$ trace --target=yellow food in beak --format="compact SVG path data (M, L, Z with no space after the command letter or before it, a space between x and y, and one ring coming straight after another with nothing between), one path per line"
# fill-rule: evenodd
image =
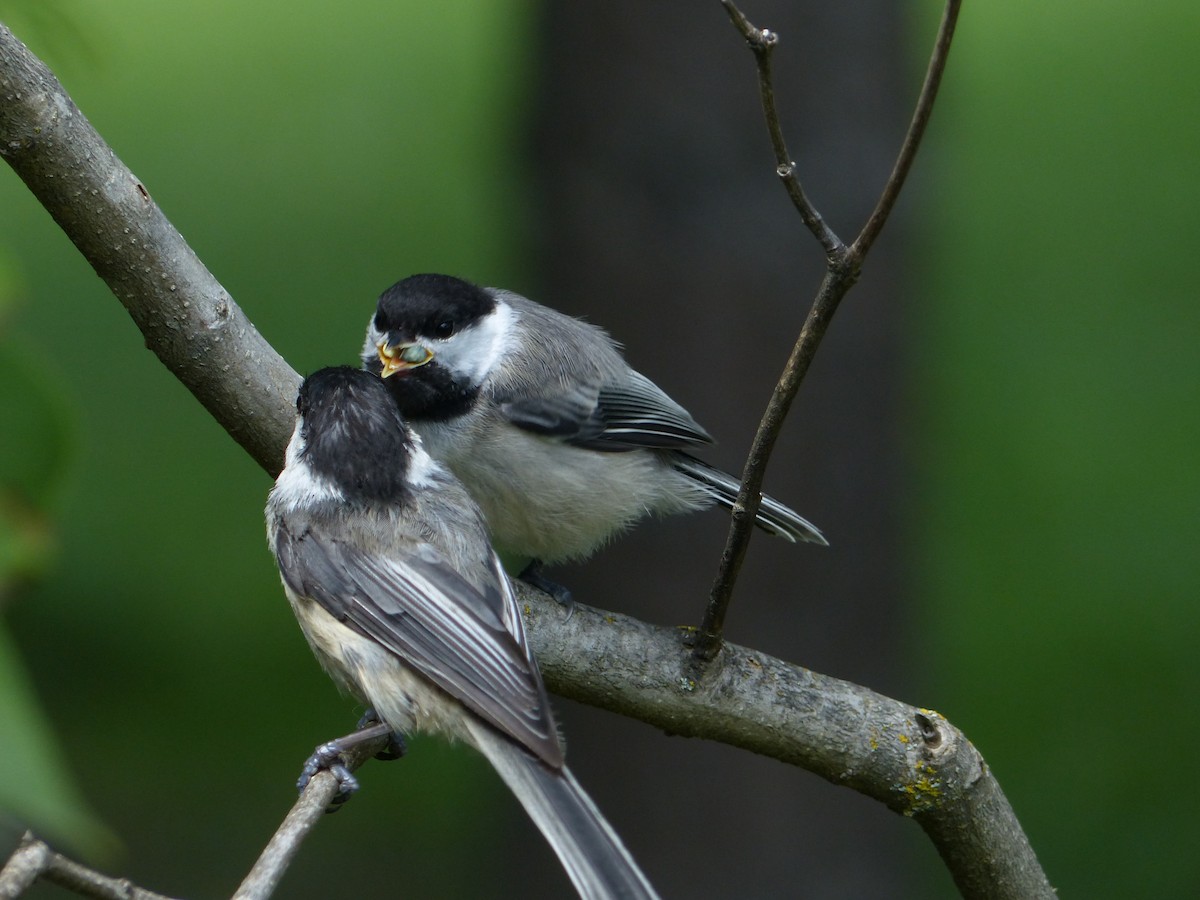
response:
M377 346L379 358L382 364L381 378L386 378L394 374L424 365L432 360L434 353L422 345L414 343L402 343L390 345L385 341L380 341Z

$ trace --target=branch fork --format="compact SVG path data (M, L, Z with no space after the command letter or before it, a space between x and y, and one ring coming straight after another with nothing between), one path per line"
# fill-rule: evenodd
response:
M724 622L750 541L769 459L787 414L818 347L843 297L858 279L866 256L882 229L900 193L928 123L947 59L962 0L947 1L920 95L893 170L868 221L849 247L832 231L804 191L784 137L775 100L770 56L780 40L775 32L754 26L731 0L721 0L728 14L754 53L765 120L776 157L776 171L803 222L821 246L826 256L826 273L755 434L742 475L742 485L735 506L725 546L693 649L698 660L714 660L722 644Z

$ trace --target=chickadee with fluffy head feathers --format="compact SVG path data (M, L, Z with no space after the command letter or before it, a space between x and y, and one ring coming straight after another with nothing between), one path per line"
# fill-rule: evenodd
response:
M383 292L368 328L361 358L365 369L381 376L408 422L421 435L430 454L460 477L484 513L496 548L503 556L549 564L587 557L614 535L649 513L666 514L692 511L716 503L731 509L740 486L739 480L686 452L713 440L688 412L625 361L613 340L600 328L555 311L509 291L482 287L447 275L425 274L408 277ZM791 540L827 544L817 527L765 494L755 523L766 532Z
M481 514L461 484L426 453L381 380L361 370L345 367L320 370L303 381L297 401L298 417L283 469L270 495L266 511L269 544L277 560L286 594L313 652L334 681L371 708L385 732L435 731L474 746L490 761L550 843L580 895L587 898L653 898L656 894L617 836L564 765L563 750L541 677L531 654L513 590L491 546ZM343 745L335 747L324 764L332 768Z

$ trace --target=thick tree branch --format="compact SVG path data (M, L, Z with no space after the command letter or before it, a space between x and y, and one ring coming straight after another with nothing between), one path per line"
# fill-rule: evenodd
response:
M641 720L676 735L716 740L804 768L836 784L850 787L917 821L934 843L965 898L1048 898L1055 897L1012 809L982 756L958 729L933 710L915 708L856 685L726 642L712 663L699 663L681 640L681 629L650 625L630 617L577 604L570 617L553 601L519 584L533 649L548 683L556 693Z
M722 1L733 22L748 43L756 58L764 114L776 156L777 170L804 223L826 251L827 271L758 427L742 475L742 485L733 509L728 536L695 644L696 658L711 661L721 646L723 627L735 584L751 540L767 466L783 424L818 347L843 297L858 280L863 261L895 204L928 123L947 59L961 0L948 0L916 108L893 170L865 227L850 247L846 247L828 227L803 190L785 143L774 99L770 60L779 37L773 32L753 26L731 0Z
M707 666L699 665L678 631L579 606L569 621L550 599L527 590L522 594L533 646L550 687L558 693L635 717L675 734L719 740L802 767L876 798L920 822L935 843L965 895L975 897L1053 896L1002 792L975 749L941 717L746 649L728 645ZM134 316L149 346L268 472L277 472L293 422L292 402L298 377L253 328L67 96L49 71L0 25L0 150ZM325 801L305 796L279 839L283 862L266 862L256 878L275 879ZM249 878L245 896L264 896Z

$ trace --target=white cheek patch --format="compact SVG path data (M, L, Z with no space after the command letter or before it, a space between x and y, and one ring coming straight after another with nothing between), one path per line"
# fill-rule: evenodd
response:
M425 342L434 353L434 359L443 366L475 385L481 384L510 349L513 339L516 315L512 307L502 300L498 300L494 311L469 328L445 340L432 340Z

